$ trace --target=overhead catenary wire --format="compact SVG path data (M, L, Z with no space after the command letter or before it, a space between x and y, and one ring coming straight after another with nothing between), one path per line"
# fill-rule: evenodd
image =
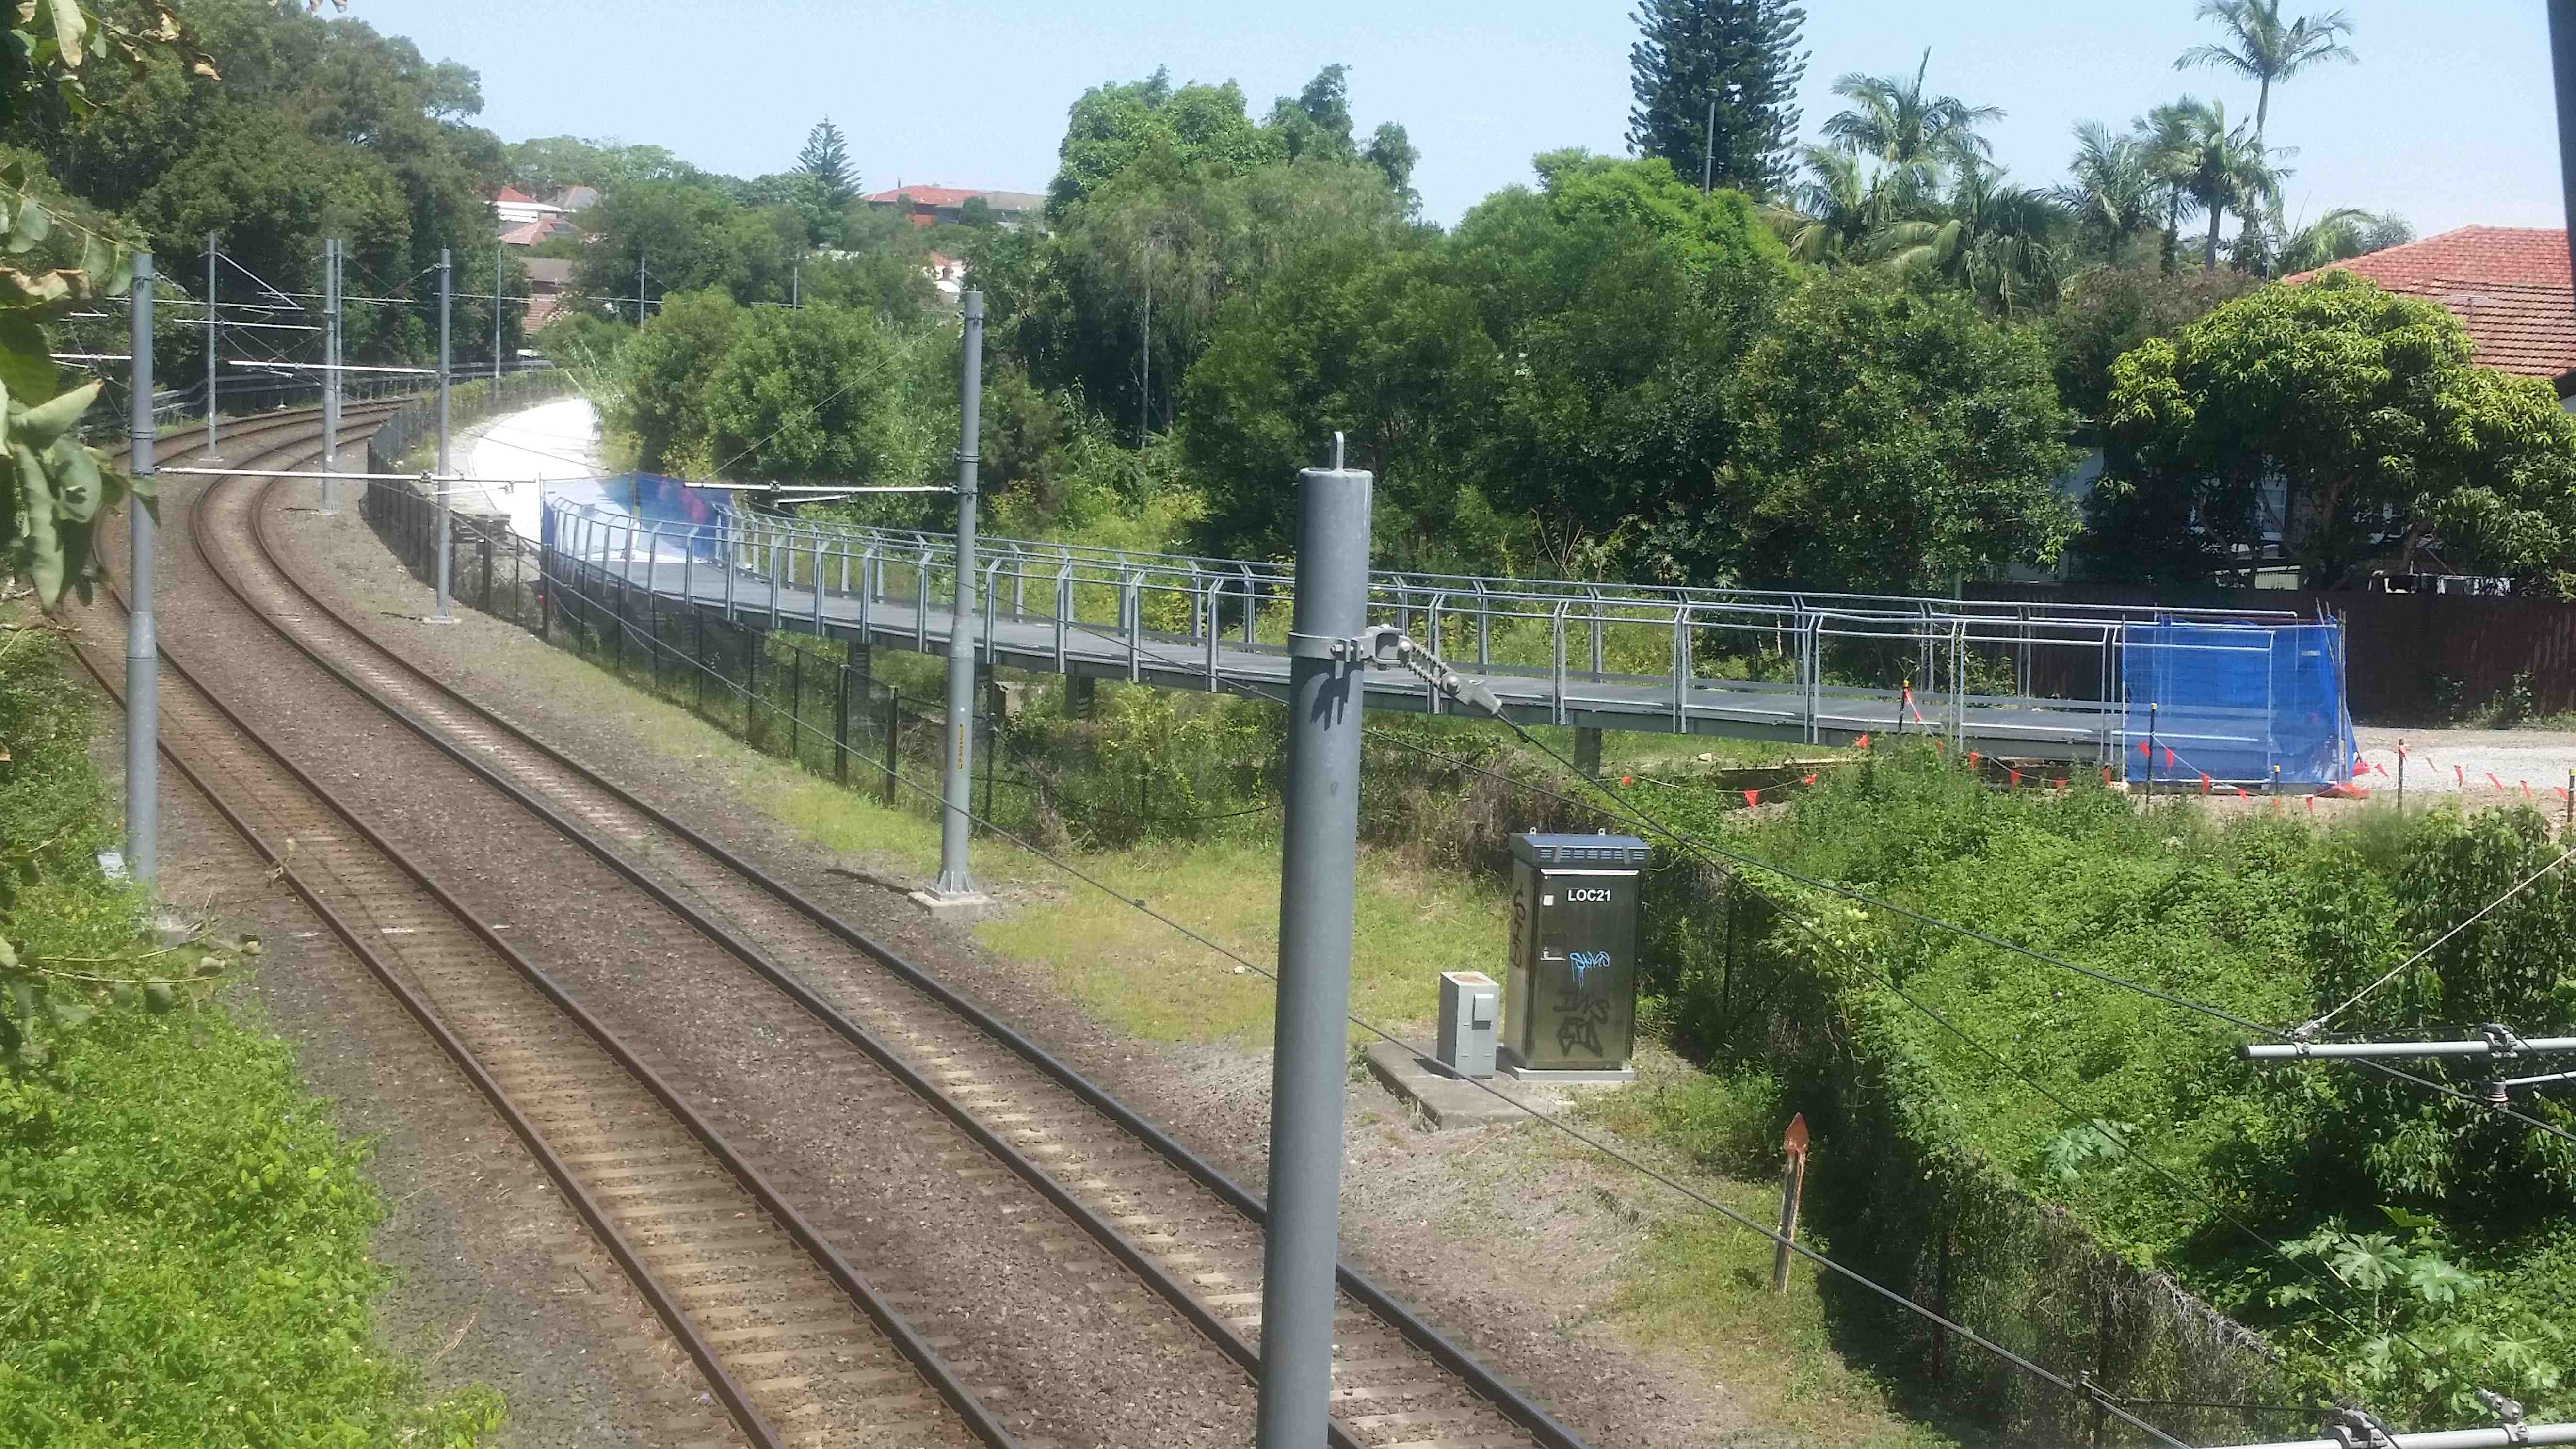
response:
M2576 855L2576 845L2571 845L2558 856L2531 873L2501 895L2461 921L2377 979L2362 988L2341 1004L2293 1029L2288 1035L2294 1038L2305 1038L2325 1030L2335 1019L2384 986L2395 980L2468 927L2511 900Z

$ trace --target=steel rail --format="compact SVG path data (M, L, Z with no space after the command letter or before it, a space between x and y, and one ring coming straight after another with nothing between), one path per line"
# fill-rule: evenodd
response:
M641 816L878 963L1031 1065L1255 1224L1267 1227L1264 1201L1061 1060L930 972L846 922L800 891L492 711L390 649L304 585L276 554L267 526L268 512L253 503L253 533L264 560L305 602L403 673ZM1107 1220L1069 1198L1042 1168L971 1120L966 1110L758 948L674 896L612 848L471 751L364 686L306 642L280 629L299 649L397 721L479 775L694 925L833 1031L882 1064L1070 1216L1247 1369L1258 1364L1257 1348L1207 1313L1175 1278L1148 1260ZM1548 1449L1587 1449L1581 1438L1346 1261L1338 1264L1338 1282L1354 1299ZM216 572L248 608L260 613L223 569ZM192 530L201 553L208 547L201 531ZM1339 1423L1333 1425L1334 1443L1346 1443Z
M979 1440L998 1449L1016 1449L1017 1441L928 1342L786 1197L664 1079L564 988L431 877L418 862L390 842L185 668L164 642L163 659L235 727L315 797L340 816L569 1019L665 1108L878 1327ZM276 630L276 624L244 595L207 548L192 511L191 535L202 560L244 606ZM783 1443L768 1431L736 1387L725 1402L742 1406L736 1417L764 1448ZM731 1385L713 1351L692 1329L680 1335L712 1378ZM402 716L283 630L277 630L365 699ZM424 731L433 744L471 765L442 741ZM612 1250L624 1266L632 1252ZM556 827L579 836L567 821ZM614 1232L601 1217L593 1226ZM262 456L273 457L289 450L277 448Z
M529 1152L708 1381L711 1392L757 1449L784 1449L784 1442L757 1411L688 1315L541 1131L434 1009L294 866L287 855L272 847L165 732L159 736L159 752L292 890L450 1059ZM367 826L278 752L178 659L165 643L159 647L162 661L249 740L256 742L326 807L347 821L398 866L426 884L426 878ZM79 646L71 650L101 689L123 710L126 700L120 685ZM463 912L458 918L479 928L479 916ZM109 592L122 611L123 600L111 584Z
M1075 1197L1038 1163L973 1117L971 1110L859 1023L853 1021L740 933L689 902L577 821L437 728L379 694L307 641L280 627L279 633L342 684L611 869L760 977L949 1120L983 1151L1013 1172L1103 1247L1248 1373L1258 1372L1259 1350L1201 1301L1180 1278L1154 1260L1103 1215ZM262 485L252 504L253 537L264 562L305 600L378 655L394 660L407 675L425 680L480 720L493 718L401 660L305 588L276 556L261 503L273 482ZM196 548L239 603L265 621L269 616L213 556L203 528L190 529ZM1327 1430L1334 1449L1364 1449L1338 1421ZM566 764L566 770L583 783L598 783L586 770ZM693 846L704 843L698 836L673 830L674 836ZM531 743L545 758L561 762L562 756ZM622 792L610 792L623 803L633 804Z

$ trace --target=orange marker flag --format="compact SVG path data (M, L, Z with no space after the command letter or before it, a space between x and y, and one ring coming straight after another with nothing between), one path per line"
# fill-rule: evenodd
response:
M2200 788L2200 793L2205 796L2211 792L2211 781L2209 776L2204 772L2199 774Z
M1858 737L1854 748L1865 750L1870 749L1870 735L1865 732Z
M2136 749L2143 757L2151 757L2149 742L2142 740L2137 743Z
M2388 771L2376 762L2371 762L2371 769L2384 778L2388 778Z
M2493 772L2485 772L2485 776L2490 782L2491 786L2501 793L2505 788Z
M1807 786L1812 786L1816 784L1819 778L1818 774L1809 774L1801 777L1801 784Z
M2233 787L2238 798L2249 798L2248 793L2242 786Z
M2062 778L2051 781L2051 788L2060 792L2064 791L2068 783L2067 779Z
M2521 792L2527 801L2532 798L2532 792L2527 779L2519 782Z
M2464 790L2465 784L2463 768L2455 763L2454 769L2455 773L2455 784Z
M2166 747L2163 751L2165 767L2169 772L2174 769L2176 762L2176 757L2174 752L2170 747Z
M2312 816L2315 814L2314 805L2314 796L2306 797L2305 803L2308 814Z
M2016 769L2009 769L2010 783L2017 787L2021 781L2021 773Z
M1748 808L1756 807L1759 802L1760 789L1745 789L1742 793L1744 794Z
M2112 783L2111 778L2111 773L2108 767L2104 766L2101 770L2102 783L2107 787Z
M1980 766L1981 760L1980 752L1971 750L1968 755L1968 761L1972 767Z

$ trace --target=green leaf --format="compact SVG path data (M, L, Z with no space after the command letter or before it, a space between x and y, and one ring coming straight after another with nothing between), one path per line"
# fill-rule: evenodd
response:
M62 62L67 69L77 69L81 56L83 35L86 28L85 18L73 0L44 0L51 14L56 40L60 48Z
M87 524L97 517L109 492L91 450L70 438L57 438L42 456L49 466L54 485L59 517L66 522Z
M19 964L14 947L4 938L0 938L0 969L13 968Z
M57 1000L49 1000L47 1004L58 1026L66 1030L76 1028L84 1024L95 1015L94 1008L80 1002Z
M9 251L25 251L43 241L50 233L50 219L42 205L32 197L23 198L7 234Z
M72 429L103 388L103 379L94 379L88 383L54 397L21 413L15 423L13 443L45 449Z
M55 395L59 385L59 368L52 358L43 330L34 317L23 311L0 309L0 385L9 401L26 407L39 404ZM5 445L6 437L0 437L0 445Z
M164 982L154 981L145 984L143 988L144 999L147 1009L154 1014L166 1013L173 1008L174 998L170 986Z

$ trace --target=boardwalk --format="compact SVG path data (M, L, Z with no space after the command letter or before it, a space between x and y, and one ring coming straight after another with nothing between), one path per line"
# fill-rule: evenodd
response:
M1774 595L1378 575L1370 614L1432 644L1459 673L1485 683L1518 722L1844 745L1866 734L1928 734L1986 755L2115 762L2144 734L2143 707L2126 703L2120 662L2160 615L2148 610L2065 611L1942 600ZM1090 551L997 538L980 555L973 641L981 661L1014 669L1191 690L1284 696L1287 572L1277 565ZM748 624L921 652L945 652L952 626L953 552L938 537L887 530L822 528L731 513L711 524L634 523L615 510L550 502L547 537L561 566ZM2255 698L2170 716L2160 742L2188 755L2271 751L2276 701ZM1372 671L1365 684L1368 708L1454 713L1428 684L1400 671ZM2195 651L2269 657L2288 616L2211 618L2226 633ZM1855 660L1904 671L1912 684L1871 688L1847 682ZM2040 697L2026 691L2037 676L2083 678L2089 698ZM1790 679L1754 679L1753 660L1768 660ZM1640 672L1640 654L1664 664L1662 673Z

